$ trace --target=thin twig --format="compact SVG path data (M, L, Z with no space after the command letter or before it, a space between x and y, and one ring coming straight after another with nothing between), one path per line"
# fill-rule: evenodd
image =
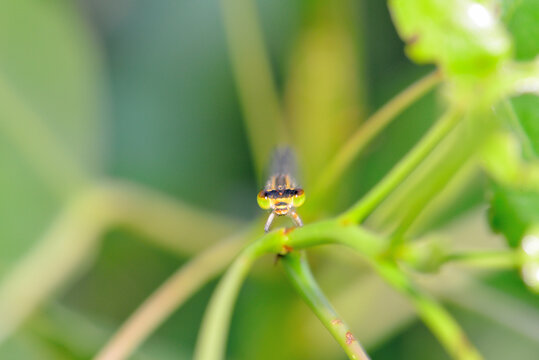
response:
M414 305L420 317L430 329L447 351L454 359L465 360L477 360L482 359L482 356L468 340L462 329L449 313L431 297L425 294L416 287L394 263L381 261L374 264L377 271L388 283L408 297Z
M344 172L358 154L393 120L405 109L429 91L442 80L439 72L434 71L409 86L394 97L366 120L350 138L340 149L331 161L320 174L320 178L313 188L312 194L318 196L330 188Z
M343 349L350 359L368 360L369 358L359 341L352 333L348 326L335 311L319 287L311 272L304 252L292 252L283 257L282 262L287 275L291 283L307 304Z
M416 220L425 210L430 203L447 187L450 182L466 164L486 141L497 127L495 123L489 119L487 114L481 113L476 113L466 119L469 120L461 126L452 134L448 138L446 142L439 147L442 150L436 154L434 161L430 163L430 167L424 175L423 180L418 182L412 197L408 199L406 205L401 206L398 210L402 213L393 237L394 245L397 245L404 240L410 229L414 224ZM473 135L481 132L481 138Z
M448 255L442 259L442 264L447 263L456 263L475 268L479 268L491 270L510 269L519 267L521 265L520 254L513 250L501 250L497 251L475 251L454 253Z
M99 187L106 197L106 201L109 207L114 210L114 223L145 237L151 243L179 255L194 254L207 248L218 239L231 235L243 227L245 223L233 217L209 212L178 200L174 200L162 193L131 182L114 180L103 183ZM189 241L196 238L198 241Z
M457 124L461 117L461 113L453 110L449 110L429 131L420 141L382 180L361 199L340 217L342 221L356 223L360 222L383 200L429 155L432 150L453 128Z
M128 319L97 355L95 360L118 360L127 358L146 338L186 300L202 286L224 269L245 242L249 230L232 236L216 244L196 257L187 264L179 269L148 298Z
M508 293L477 280L470 278L470 275L466 275L465 284L465 288L458 291L442 291L442 297L448 301L470 311L472 311L494 321L506 328L511 330L525 338L532 340L535 344L539 344L539 314L537 307Z
M387 233L395 230L396 225L407 213L408 206L415 201L415 197L423 196L422 192L424 187L437 177L440 164L444 164L452 159L455 151L455 146L459 146L463 132L455 131L445 138L413 172L376 208L367 220L367 224L375 229L383 229ZM459 193L451 193L453 185L449 184L437 193L432 199L428 197L430 201L427 206L428 210L423 211L426 219L440 213L441 209L432 209L430 205L434 205L442 197L450 197L446 201L453 200ZM472 174L478 170L476 163L470 160L457 171L464 173L468 172ZM459 180L459 172L452 177ZM459 185L454 190L459 191ZM467 185L465 180L462 186Z
M10 271L0 285L0 343L13 332L26 318L33 311L48 297L71 279L95 253L101 232L108 222L109 216L106 208L97 210L95 196L86 196L72 203L54 223L51 228L32 250Z
M199 334L195 351L194 360L211 360L224 359L227 338L229 329L229 325L233 310L234 304L242 284L250 269L254 261L263 254L268 252L278 238L280 233L276 232L272 232L244 249L227 271L219 283L211 299L206 311Z
M193 243L180 241L188 236L192 238L199 236L208 242L198 244L208 245L217 238L230 234L240 223L228 218L207 213L170 200L156 192L125 182L108 182L89 189L75 198L53 224L51 228L37 244L4 278L0 286L0 342L11 333L42 303L60 288L72 280L93 256L101 238L101 234L111 225L123 225L149 237L150 241L176 253L184 255L199 249L187 244Z
M466 162L456 173L443 189L428 203L416 219L408 232L407 237L412 237L425 231L434 221L438 220L449 207L468 189L473 186L478 174L479 170L476 162L473 159ZM399 188L399 195L396 191L381 207L377 208L372 217L368 220L369 225L374 224L382 219L384 214L379 214L383 208L392 212L392 223L396 224L400 216L405 214L398 214L399 205L403 210L404 206L402 202L394 201L393 197L397 197L404 194L411 194L407 183L402 186L404 190L409 190L402 193ZM409 181L417 185L419 179L425 179L426 174L423 173L422 168L418 177L412 174ZM395 230L395 228L386 224L387 229ZM384 228L382 224L373 228ZM405 196L397 200L405 201ZM433 160L439 159L435 156ZM389 218L385 218L389 221Z

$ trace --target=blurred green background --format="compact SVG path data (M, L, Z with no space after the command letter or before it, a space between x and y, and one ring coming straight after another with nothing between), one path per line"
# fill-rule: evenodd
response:
M231 227L263 216L254 199L262 183L250 147L235 75L230 58L219 1L154 0L80 0L0 0L0 285L42 239L73 199L91 184L108 178L123 179L159 191L170 200L234 219ZM409 84L434 68L412 64L406 57L385 2L376 0L300 1L256 1L265 49L292 141L298 151L307 197L319 170L366 117ZM73 267L58 290L0 344L0 359L90 359L130 314L176 269L217 238L178 237L178 252L146 235L114 225L99 237L99 245L86 247L80 265ZM446 359L447 355L404 300L383 285L364 266L341 250L322 248L311 252L315 274L324 290L367 347L373 359ZM264 258L256 267L241 291L232 322L228 353L230 359L344 359L345 355L291 288L273 259ZM484 278L475 294L460 287L443 299L486 359L537 359L539 352L539 300L527 292L517 272L507 270ZM323 216L344 209L380 179L422 135L440 113L440 99L433 91L408 109L374 141L332 192ZM212 281L169 318L134 355L134 359L190 359L203 313L216 282ZM484 179L476 173L437 225L463 218L451 231L473 234L474 244L502 242L486 228ZM536 0L506 1L500 9L515 40L518 59L531 59L538 53L539 11ZM528 116L529 127L537 129L537 103L526 96L516 100L517 111ZM38 287L50 272L46 263L34 269L20 289ZM269 143L284 141L274 123L262 123L257 131L267 131ZM55 255L68 257L80 239L74 235L70 248L53 247ZM494 296L498 307L489 312L481 304ZM238 21L250 15L238 13Z

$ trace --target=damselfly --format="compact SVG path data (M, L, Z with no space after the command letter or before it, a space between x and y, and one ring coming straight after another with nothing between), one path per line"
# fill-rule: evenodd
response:
M305 195L303 190L297 184L293 176L295 172L296 167L294 155L290 148L277 148L274 153L270 170L270 176L263 190L259 192L257 198L259 206L263 209L271 211L264 228L267 233L271 225L274 220L275 216L288 216L292 218L297 227L301 227L303 224L300 217L296 212L296 208L300 207L305 202Z

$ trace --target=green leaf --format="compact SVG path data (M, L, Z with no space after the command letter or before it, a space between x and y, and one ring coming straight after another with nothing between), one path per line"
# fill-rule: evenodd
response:
M530 60L537 56L539 52L539 2L535 0L502 0L502 19L513 38L516 59L521 60Z
M527 136L535 157L539 157L539 97L527 94L513 99L511 102L515 111L516 116L524 134Z
M481 3L464 0L420 0L416 1L398 0L391 0L389 4L395 24L400 35L407 43L406 51L410 58L419 63L436 63L448 74L466 74L474 76L490 74L503 61L509 58L511 53L511 40L502 25L498 22L494 13L492 4L485 2Z
M539 193L531 190L519 190L497 187L492 198L489 213L489 220L492 229L504 235L511 247L517 247L526 231L534 224L539 223Z

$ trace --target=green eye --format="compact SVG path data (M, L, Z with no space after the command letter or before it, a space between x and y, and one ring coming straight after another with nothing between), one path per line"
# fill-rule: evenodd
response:
M300 207L305 201L305 195L303 190L302 189L298 189L297 193L294 197L293 200L293 206L296 208Z
M260 191L257 197L257 201L259 206L263 209L266 210L270 208L270 199L266 196L266 192L263 190L261 191Z

